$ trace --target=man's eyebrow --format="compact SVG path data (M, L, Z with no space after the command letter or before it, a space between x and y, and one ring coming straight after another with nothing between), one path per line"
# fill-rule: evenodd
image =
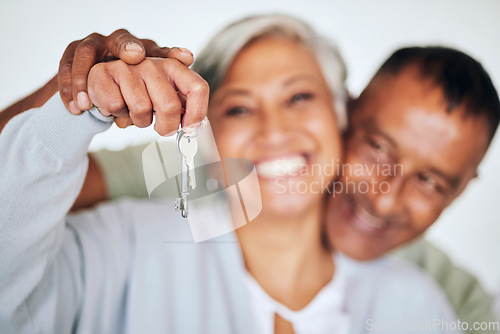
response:
M391 136L380 130L380 128L377 124L377 122L373 119L368 119L361 123L362 128L370 133L373 133L382 137L391 144L394 148L398 147L397 143Z
M432 173L438 176L439 177L444 179L447 184L448 182L449 187L453 189L454 189L458 186L460 178L456 176L451 176L440 170L434 167L432 167L428 170Z

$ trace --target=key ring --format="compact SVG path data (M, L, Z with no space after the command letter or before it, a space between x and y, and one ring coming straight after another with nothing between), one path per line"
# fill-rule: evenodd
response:
M198 128L191 133L187 134L184 130L180 129L180 131L184 132L184 135L188 140L194 138L199 135L199 134L203 128L205 124L206 118L202 120L203 121L199 123L199 128Z
M182 155L182 153L180 147L180 141L182 137L185 137L188 141L188 142L199 135L205 124L205 118L200 124L199 128L194 131L191 133L186 133L181 127L178 131L176 139L176 144L178 152Z

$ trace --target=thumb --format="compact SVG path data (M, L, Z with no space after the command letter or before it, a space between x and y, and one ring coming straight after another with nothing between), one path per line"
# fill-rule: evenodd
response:
M118 55L121 60L128 64L132 65L140 63L144 60L146 54L141 42L140 41L134 42L127 42L123 44Z
M125 29L121 29L112 33L107 39L108 48L115 57L119 58L126 63L132 65L140 63L146 56L144 44L138 39L132 35Z

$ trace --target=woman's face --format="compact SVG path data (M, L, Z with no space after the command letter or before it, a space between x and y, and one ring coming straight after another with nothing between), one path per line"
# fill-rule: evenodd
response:
M262 214L270 214L280 218L296 217L320 206L322 196L328 183L333 179L340 154L340 136L332 98L319 66L313 55L306 47L293 41L279 38L264 38L251 43L241 51L230 67L220 88L214 92L209 108L209 116L219 152L222 158L243 158L251 160L255 165L259 178L262 201Z

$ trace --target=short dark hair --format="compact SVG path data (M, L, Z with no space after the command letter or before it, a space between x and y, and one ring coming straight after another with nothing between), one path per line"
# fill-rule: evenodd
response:
M490 134L490 140L494 136L500 120L500 103L498 94L488 74L479 62L462 52L451 48L434 46L428 47L409 47L400 49L393 53L380 68L374 77L386 74L396 74L409 66L416 66L423 79L431 79L443 92L448 104L447 111L452 112L455 107L465 105L465 115L476 117L485 117L488 123Z

